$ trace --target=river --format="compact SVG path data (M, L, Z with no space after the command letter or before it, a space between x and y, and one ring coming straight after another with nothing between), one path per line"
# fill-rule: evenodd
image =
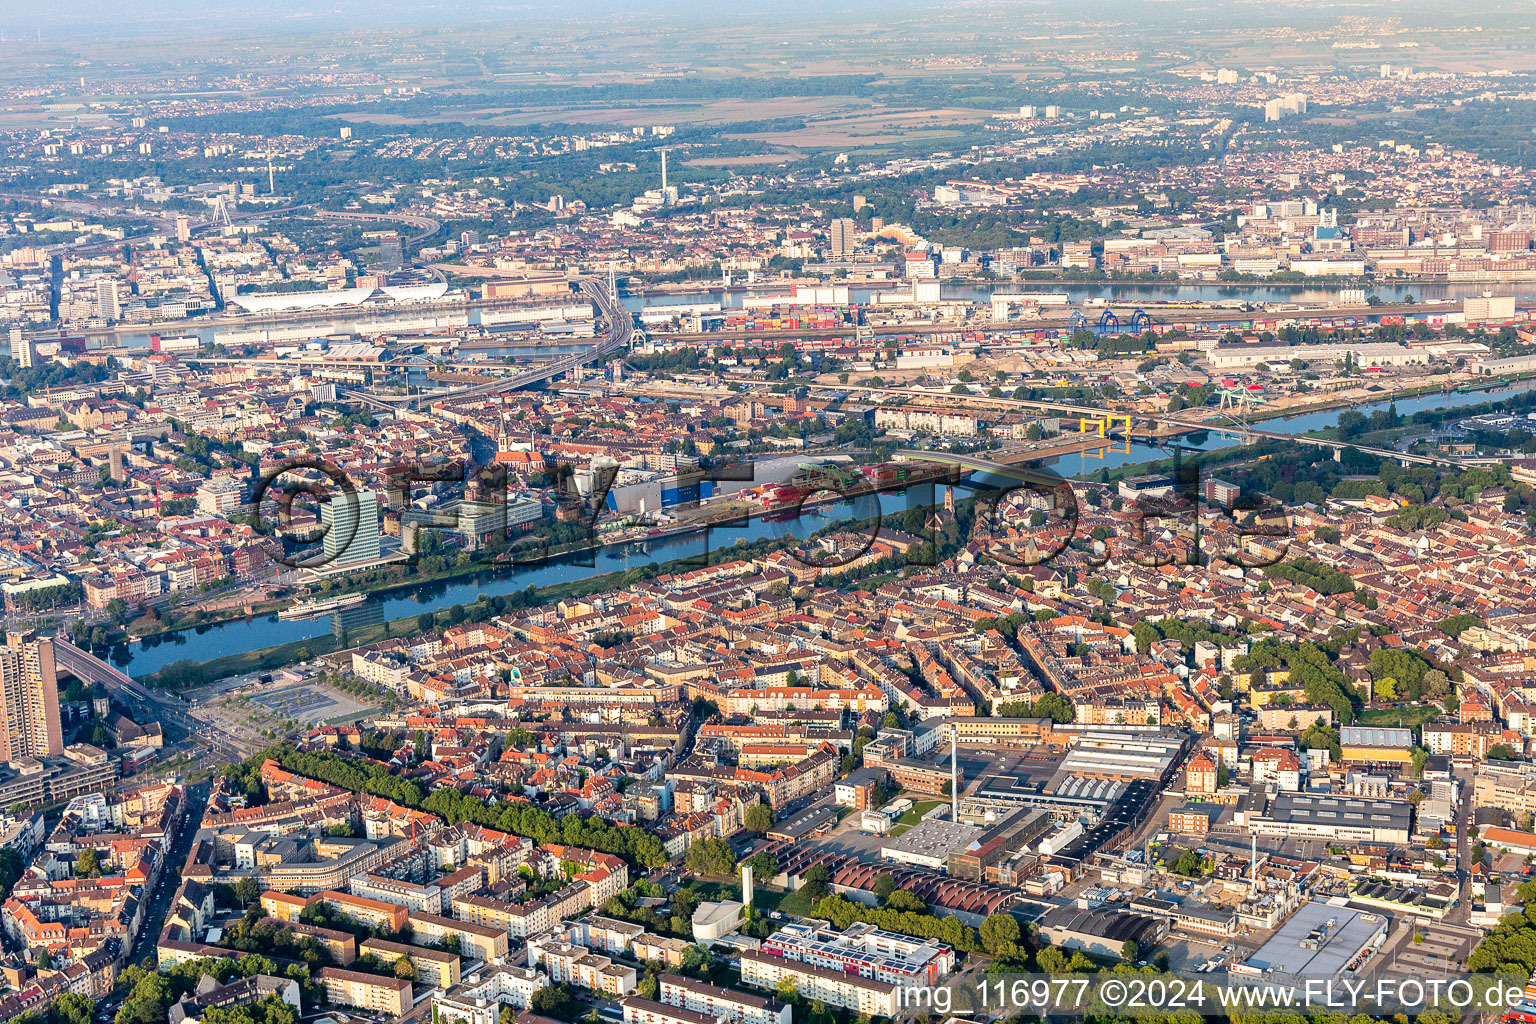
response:
M834 522L868 518L874 513L874 497L858 500L853 508L835 506L788 521L753 520L745 527L721 527L668 537L641 545L631 544L550 560L548 564L489 569L470 576L369 596L365 603L329 617L310 620L280 620L274 615L205 626L114 648L109 660L133 676L147 674L179 659L205 660L358 627L473 602L482 594L499 595L527 588L569 582L601 574L714 552L716 561L730 557L725 552L737 542L792 535L802 538ZM1052 459L1048 467L1064 476L1090 475L1107 468L1168 458L1169 450L1133 442L1129 452L1115 450L1100 458L1084 454ZM1526 390L1532 384L1520 384L1492 391L1428 395L1396 401L1397 412L1404 415L1427 409L1465 407ZM1262 429L1293 434L1333 426L1341 410L1328 410L1266 421ZM890 515L933 500L928 488L917 488L908 493L879 495L881 515ZM1209 450L1236 445L1237 440L1211 429L1194 447ZM1355 407L1366 414L1394 403L1382 402Z

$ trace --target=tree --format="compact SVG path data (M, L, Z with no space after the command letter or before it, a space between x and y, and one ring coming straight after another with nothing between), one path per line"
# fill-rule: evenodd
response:
M48 1008L47 1018L48 1024L90 1024L95 1008L95 1002L85 995L69 991L58 996Z
M801 877L801 888L806 890L806 899L813 904L819 902L826 897L830 890L830 884L831 876L824 864L816 864L807 869Z
M1017 921L1011 914L1001 913L988 916L982 923L979 930L981 941L989 953L994 954L1009 945L1017 944L1022 934Z
M771 880L778 872L778 866L777 859L765 849L753 854L746 862L752 869L754 878L763 881Z
M260 885L254 877L247 876L236 882L233 888L235 896L243 906L250 906L258 901L262 890Z
M775 991L777 998L784 1003L793 1004L798 1001L798 990L793 980L786 976L778 982Z
M894 877L888 873L883 873L875 879L872 888L874 895L883 903L898 887Z
M1184 850L1170 868L1174 872L1189 877L1198 877L1202 872L1202 860L1194 850Z
M770 808L765 804L760 803L748 808L744 816L743 823L746 829L760 835L767 831L774 825L774 817Z
M394 962L393 969L394 976L398 979L409 981L415 981L417 972L409 956L403 955Z
M685 948L683 954L681 962L682 969L690 973L697 974L704 972L712 961L712 956L708 948L702 944L694 943Z
M722 839L711 837L696 842L689 847L685 855L685 865L689 871L699 875L728 878L735 874L736 860L728 844Z
M1139 958L1140 952L1139 945L1133 940L1127 939L1122 945L1120 954L1123 960L1130 962L1134 962Z
M104 609L110 619L119 626L124 626L131 618L130 609L126 602L120 598L114 597L108 601Z
M575 1002L569 987L562 983L541 988L534 992L529 1004L529 1009L534 1013L559 1019L568 1019Z
M98 853L93 847L87 847L79 853L76 860L75 871L77 877L86 878L93 878L100 877L101 873Z

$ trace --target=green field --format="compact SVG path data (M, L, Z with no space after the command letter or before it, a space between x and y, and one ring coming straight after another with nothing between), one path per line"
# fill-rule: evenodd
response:
M762 889L754 891L754 905L759 909L766 911L776 910L786 915L798 917L813 917L813 908L811 902L806 896L806 890L802 889L791 892L782 892L774 890Z
M913 808L902 815L897 820L898 826L903 825L910 826L918 824L924 814L943 803L943 800L925 800L916 802ZM893 836L898 834L893 827L892 834Z
M1364 708L1357 714L1356 724L1370 726L1416 728L1435 718L1441 713L1439 707L1432 705L1417 707L1389 708Z

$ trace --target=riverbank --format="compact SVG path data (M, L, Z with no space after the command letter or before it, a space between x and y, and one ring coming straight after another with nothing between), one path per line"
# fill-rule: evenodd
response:
M320 591L301 597L274 599L243 607L228 614L181 620L136 631L131 622L126 631L130 643L172 637L190 630L248 620L274 614L309 600L342 597L357 594L369 597L459 580L479 573L512 570L535 563L531 561L472 562L430 574L413 573L342 589ZM711 514L637 535L629 535L553 548L537 560L564 559L579 555L661 542L711 530L735 528L763 518L793 512L814 512L850 499L830 492L825 497L808 499L802 503L767 508L733 505ZM932 482L943 483L941 476L935 475ZM913 479L912 485L924 483L922 479Z
M1395 390L1382 395L1372 395L1367 401L1331 395L1315 403L1285 408L1261 408L1250 411L1243 419L1250 425L1272 420L1352 408L1427 396L1491 391L1525 382L1536 383L1536 373L1521 374L1517 373L1476 379L1474 382L1463 382L1453 387L1443 385L1429 384ZM1221 424L1210 423L1202 426L1191 426L1191 430L1222 430Z
M318 597L334 597L355 593L382 600L438 585L452 585L486 572L486 582L511 578L529 563L493 564L472 562L461 566L451 566L430 575L412 572L309 595L305 598L283 598L231 606L221 613L196 618L186 615L137 620L129 625L127 635L131 644L173 643L190 633L263 619L303 600ZM553 563L590 553L595 560L601 553L622 551L635 545L665 544L697 536L706 536L711 530L741 528L785 511L738 503L731 506L700 510L700 516L644 534L627 533L551 550L547 559ZM1465 393L1459 387L1447 390L1443 385L1432 383L1371 396L1369 404L1333 395L1318 395L1315 402L1289 409L1254 409L1247 420L1251 424L1376 404L1385 404L1428 395ZM1163 460L1151 459L1120 466L1086 468L1072 477L1101 480L1107 467L1113 480ZM1496 378L1478 378L1475 382L1479 391L1496 389L1535 379L1532 375L1509 375ZM844 500L833 494L806 503L801 511L812 512ZM1201 432L1221 432L1220 423L1192 424L1181 436Z
M471 609L492 603L490 595L482 593L474 603L404 616L380 623L350 627L343 631L346 647L334 632L200 661L185 659L166 666L180 682L179 688L204 684L235 675L275 670L285 665L418 632L422 614L454 616L455 609L463 608L466 621L473 617ZM580 579L537 587L532 585L516 595L522 606L545 605L616 588L632 577L649 578L675 572L686 572L700 567L699 556L692 555L625 570L617 570ZM803 542L801 537L789 536L767 540L740 542L726 549L733 559L754 557ZM137 677L145 686L160 687L163 683L163 670Z

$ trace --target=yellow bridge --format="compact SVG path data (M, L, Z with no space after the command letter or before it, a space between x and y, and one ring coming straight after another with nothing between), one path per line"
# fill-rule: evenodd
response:
M1123 424L1124 436L1129 439L1132 427L1132 418L1128 415L1107 414L1102 417L1096 418L1082 417L1079 423L1079 434L1091 433L1096 427L1098 436L1102 438L1112 436L1117 423Z

